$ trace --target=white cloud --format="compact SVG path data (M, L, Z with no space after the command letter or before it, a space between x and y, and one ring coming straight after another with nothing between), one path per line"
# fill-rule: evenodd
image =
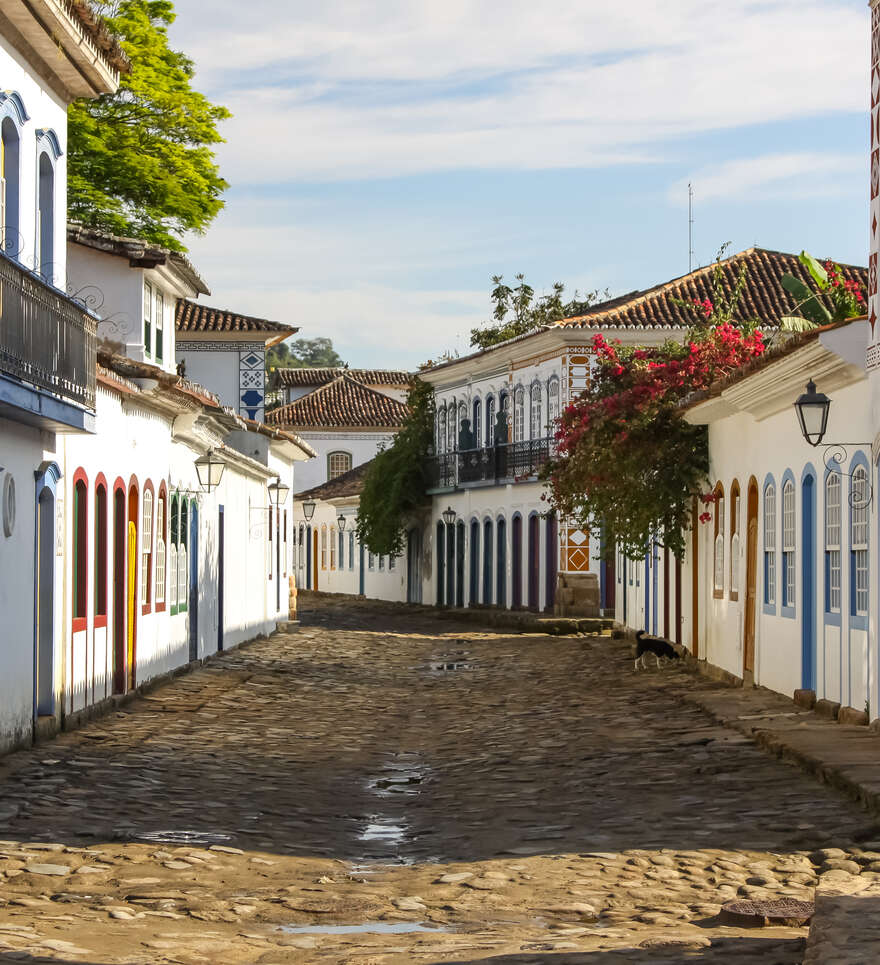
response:
M670 201L677 202L686 195L688 181L693 184L695 196L699 201L718 200L724 201L791 200L838 196L846 192L855 177L866 177L867 158L859 155L827 154L811 152L777 154L730 160L694 173L692 177L678 181L669 188L668 197Z
M866 99L865 57L854 56L853 38L867 38L866 13L858 3L818 0L679 0L674 5L635 0L626 5L573 4L568 0L492 2L386 0L372 4L341 0L321 3L217 0L208 19L194 0L181 0L173 39L195 57L201 85L234 110L220 155L228 178L237 183L372 177L467 168L542 168L605 165L649 156L649 145L691 133L864 108Z

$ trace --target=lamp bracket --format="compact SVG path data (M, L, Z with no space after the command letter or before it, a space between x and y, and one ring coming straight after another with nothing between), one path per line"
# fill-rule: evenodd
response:
M854 474L844 470L841 465L849 462L849 449L872 449L869 443L838 442L823 445L823 462L826 470L842 477L853 478ZM856 498L855 492L851 490L848 497L848 501L851 508L863 508L871 505L873 498L873 488L870 470L866 475L867 493L864 500Z

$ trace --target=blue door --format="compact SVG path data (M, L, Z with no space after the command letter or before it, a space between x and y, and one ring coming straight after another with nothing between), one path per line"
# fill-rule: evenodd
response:
M198 621L199 601L199 575L198 508L194 499L190 506L190 536L189 557L190 569L189 578L190 582L188 615L189 623L189 661L197 660L198 656L199 625Z
M815 477L808 473L802 479L802 596L801 616L802 630L802 688L815 691L816 685L816 514Z
M309 524L306 528L306 588L311 590L312 584L312 539L311 537L312 529Z

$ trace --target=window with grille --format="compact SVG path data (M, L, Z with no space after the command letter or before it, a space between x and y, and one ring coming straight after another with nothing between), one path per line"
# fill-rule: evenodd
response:
M548 387L548 420L552 431L553 424L560 415L560 383L558 377L554 376L549 380Z
M155 316L154 320L155 330L155 357L160 363L163 359L164 345L163 346L164 326L164 296L162 292L157 291L155 297Z
M516 388L514 395L514 442L519 442L523 440L524 436L524 422L525 418L524 403L524 390L521 386Z
M446 409L444 405L437 411L437 431L436 450L438 454L445 452L446 446Z
M494 395L489 395L486 399L486 418L485 441L487 447L494 445L494 430L496 406Z
M731 488L730 553L730 598L738 601L739 584L740 550L739 516L740 510L740 495L738 482L734 482Z
M188 539L189 529L188 506L185 499L180 500L180 543L178 549L178 577L177 600L178 611L183 611L187 609L188 597Z
M395 560L396 560L395 556L391 555L388 558L388 567L389 571L394 570L396 565Z
M327 529L326 524L322 524L321 531L321 570L327 570Z
M473 422L472 426L473 440L473 448L479 448L482 444L482 401L478 398L473 401Z
M349 532L349 548L348 546L349 553L349 570L353 570L355 563L355 536L354 532Z
M328 454L328 479L332 480L351 470L352 466L352 457L351 453L343 451L335 451Z
M107 521L107 487L100 483L96 488L95 495L95 539L94 572L95 585L94 592L96 619L103 616L106 622L108 608L107 603L108 552L107 543L108 536Z
M385 567L385 558L383 555L379 555L378 560L378 567L379 571L384 571Z
M457 432L456 420L457 412L457 405L455 399L452 399L447 408L447 433L446 452L453 452L457 450L457 440L456 436Z
M725 543L724 502L723 490L719 486L716 490L716 497L714 519L714 575L713 580L714 594L717 598L723 594L724 584L724 555Z
M464 428L464 424L467 419L467 408L463 401L462 403L459 403L458 412L458 421L456 442L458 443L458 439L463 428ZM455 448L460 448L458 444Z
M852 479L852 498L850 546L851 550L852 614L858 616L866 616L868 611L869 584L868 539L869 512L868 507L868 481L867 472L864 466L860 465L855 468Z
M776 601L776 492L774 484L768 484L765 489L764 496L764 603L768 605L774 605Z
M153 493L147 488L143 493L142 512L141 547L141 597L144 607L149 607L150 601L150 579L152 567L152 528L153 506Z
M172 497L171 506L169 551L169 574L168 579L169 601L172 615L177 612L177 587L178 565L179 517L179 499L176 495Z
M85 621L87 616L87 558L88 554L87 539L87 483L81 479L74 485L74 531L73 554L73 619ZM85 629L84 621L81 629Z
M826 477L825 484L825 610L830 613L840 613L841 604L841 477L833 472Z
M374 570L375 566L375 557L372 552L368 552L368 570Z
M794 607L796 579L795 568L796 563L795 540L796 536L795 517L795 488L793 483L790 479L783 485L782 510L783 515L782 524L783 597L782 604L786 607Z
M330 549L330 570L336 570L336 530L335 526L331 526L329 533Z
M299 530L299 544L298 555L299 567L300 569L304 568L305 562L305 529L303 525L300 525Z
M531 417L530 426L530 438L533 440L542 438L544 434L542 420L542 386L540 382L536 381L531 385L530 398L530 413Z

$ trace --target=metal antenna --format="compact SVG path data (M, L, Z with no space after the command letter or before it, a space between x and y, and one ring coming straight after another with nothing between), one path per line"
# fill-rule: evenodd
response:
M688 226L689 238L688 242L689 252L689 266L688 271L691 272L693 268L694 253L693 244L693 226L694 222L693 211L693 200L694 194L692 185L689 181L688 188Z

